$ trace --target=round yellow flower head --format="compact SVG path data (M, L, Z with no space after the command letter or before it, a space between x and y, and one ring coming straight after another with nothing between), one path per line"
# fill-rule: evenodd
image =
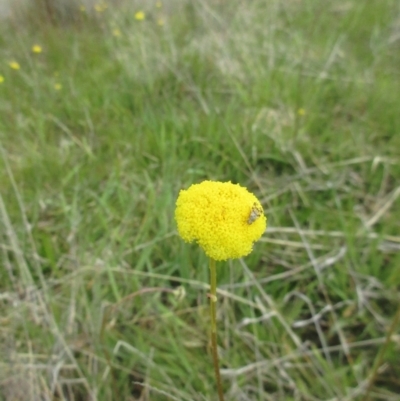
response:
M248 255L252 250L253 243L259 239L266 229L266 218L261 205L257 198L245 188L230 182L205 181L201 183L192 185L189 189L180 191L176 204L175 216L179 234L187 242L196 241L210 258L218 261L233 258L238 258Z
M39 45L33 45L32 47L32 51L33 53L37 53L38 54L42 52L42 47Z
M146 17L144 12L143 11L140 11L136 12L134 16L136 20L141 21L145 19L145 17Z

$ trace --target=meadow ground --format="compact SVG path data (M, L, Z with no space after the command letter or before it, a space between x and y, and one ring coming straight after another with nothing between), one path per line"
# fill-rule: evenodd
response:
M19 8L14 15L0 23L0 400L15 400L213 400L217 400L208 337L208 259L196 245L185 244L177 235L173 214L178 191L204 179L231 180L249 188L261 200L268 218L269 229L248 258L218 264L218 308L219 348L226 400L400 400L400 338L398 333L400 272L400 3L394 0L180 1L119 2L118 8L104 2L92 5L36 0L36 9Z

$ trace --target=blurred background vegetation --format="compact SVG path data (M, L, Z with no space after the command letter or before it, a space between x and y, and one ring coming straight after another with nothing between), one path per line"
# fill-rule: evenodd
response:
M219 347L226 400L399 400L400 382L398 319L399 310L400 266L400 3L393 0L281 0L261 1L220 0L102 1L23 0L0 4L0 400L217 400L208 336L207 259L197 246L184 244L177 235L172 213L179 190L206 179L228 180L248 187L261 201L268 217L269 229L248 258L219 264Z

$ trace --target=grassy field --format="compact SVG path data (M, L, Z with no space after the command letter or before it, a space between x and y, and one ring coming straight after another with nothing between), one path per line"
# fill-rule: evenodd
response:
M184 243L177 234L173 215L178 191L206 179L238 182L256 194L268 215L268 230L248 258L218 264L218 320L221 369L226 401L280 400L400 400L400 341L398 320L400 305L400 7L396 0L318 0L224 1L220 0L127 2L116 7L104 2L84 7L77 2L63 7L41 1L39 9L17 9L15 16L0 23L0 401L33 400L149 400L217 401L209 341L207 258L197 246Z

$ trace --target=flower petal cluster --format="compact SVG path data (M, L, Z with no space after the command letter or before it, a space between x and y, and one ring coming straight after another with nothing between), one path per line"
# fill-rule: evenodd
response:
M175 217L179 234L185 241L190 242L196 241L203 249L207 255L217 261L243 257L247 255L252 251L253 243L259 239L266 229L266 218L261 205L257 198L245 188L238 184L234 184L230 182L204 181L198 184L191 185L187 190L181 190L176 203Z
M15 70L19 70L20 68L20 66L18 62L14 61L10 61L9 64L10 68Z
M143 11L140 11L136 12L134 16L136 20L141 21L145 19L145 17L146 17L144 12Z
M39 45L36 44L32 46L32 52L38 54L42 52L42 47Z

